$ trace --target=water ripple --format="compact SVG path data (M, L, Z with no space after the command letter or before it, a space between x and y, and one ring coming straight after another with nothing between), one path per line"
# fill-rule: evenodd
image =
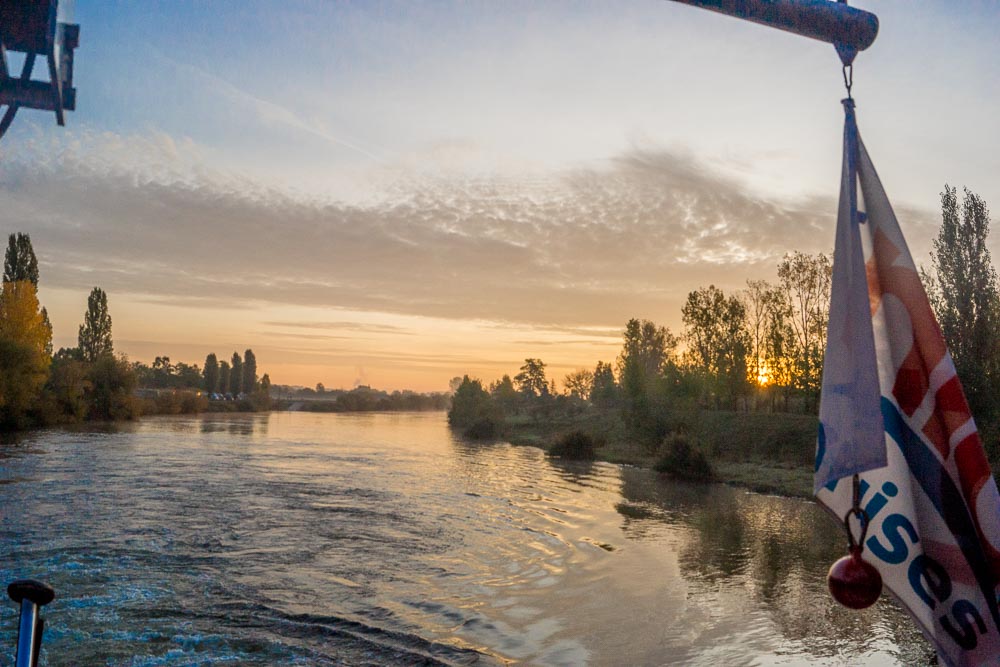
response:
M714 487L668 484L648 472L606 464L550 461L537 449L465 442L451 435L441 414L355 415L277 414L152 419L114 429L39 432L0 447L0 481L6 494L0 521L0 576L4 581L29 576L50 581L59 597L47 610L45 665L475 665L514 662L547 665L828 663L907 663L923 659L921 640L889 602L858 617L833 606L821 585L825 569L844 549L835 526L808 504ZM0 658L11 659L15 626L14 610L9 606L0 626Z

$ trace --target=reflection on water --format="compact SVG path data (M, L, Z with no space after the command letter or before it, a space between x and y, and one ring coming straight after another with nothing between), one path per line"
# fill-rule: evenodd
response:
M0 487L4 492L0 572L4 581L31 575L53 583L59 596L47 611L46 664L186 665L191 664L491 664L513 662L559 665L760 664L927 664L931 653L902 613L885 600L864 613L850 612L833 604L825 590L825 570L846 550L836 525L813 504L726 488L665 482L647 471L607 464L551 461L537 449L464 442L451 436L442 414L343 415L276 413L154 419L108 431L46 431L0 446ZM10 605L0 627L0 652L10 660L17 615Z
M783 641L802 645L812 658L868 664L880 657L904 664L933 664L933 653L902 611L884 597L874 608L860 612L850 611L835 603L826 591L825 574L830 565L846 551L845 537L833 521L811 502L747 493L722 486L685 486L665 484L637 469L622 470L622 494L627 500L618 506L624 517L623 531L641 540L666 526L690 526L689 538L677 550L679 568L693 596L710 598L728 614L745 615L750 611L766 614L769 627L779 632Z

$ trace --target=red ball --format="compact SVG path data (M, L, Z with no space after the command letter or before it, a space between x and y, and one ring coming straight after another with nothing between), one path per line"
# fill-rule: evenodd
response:
M869 607L879 598L882 588L882 579L877 569L861 558L861 546L850 548L850 555L843 557L833 564L828 574L828 584L831 595L841 604L852 609L861 609Z

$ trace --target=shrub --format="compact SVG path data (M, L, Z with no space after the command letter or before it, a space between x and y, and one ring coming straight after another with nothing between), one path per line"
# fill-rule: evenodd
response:
M702 451L691 444L686 436L674 433L665 439L662 447L663 455L654 467L656 471L677 478L695 481L708 481L714 479L714 470Z
M155 397L155 410L156 414L175 415L181 413L181 398L178 393L171 391L166 391L159 394Z
M550 455L568 459L581 460L593 460L596 455L597 443L593 437L586 433L581 431L572 431L562 436L549 450Z
M490 416L484 416L472 423L464 429L463 433L467 438L485 440L496 438L499 434L501 429L501 425L498 420Z
M197 414L205 411L208 406L208 401L207 397L196 392L192 391L181 392L180 405L180 412L184 414Z

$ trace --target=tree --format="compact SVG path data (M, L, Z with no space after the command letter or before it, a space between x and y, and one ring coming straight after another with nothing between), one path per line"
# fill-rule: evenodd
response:
M488 392L484 389L480 381L464 376L452 399L452 404L448 414L448 420L450 425L464 428L466 434L476 437L491 437L496 434L500 424L500 415Z
M321 382L317 382L315 390L317 394L322 394L326 392L325 385Z
M5 254L3 282L11 282L30 281L37 289L39 278L38 263L28 234L22 233L10 234L7 248Z
M520 369L520 373L515 376L513 380L519 392L527 398L531 399L549 395L549 390L548 383L545 374L545 365L540 359L528 358Z
M708 288L703 288L690 292L682 309L682 318L685 325L685 337L687 344L687 363L706 377L717 373L717 352L720 346L721 328L725 299L723 292L711 284Z
M153 386L159 388L166 388L172 385L173 366L169 357L165 356L156 356L152 365L152 372Z
M749 337L748 366L749 381L761 387L770 383L772 371L767 362L767 340L773 326L774 317L778 311L774 308L774 299L780 297L780 292L766 280L747 280L747 290L742 293Z
M7 251L5 251L3 283L30 282L36 290L36 298L39 279L39 272L37 259L29 235L25 233L18 233L9 235ZM44 352L51 357L53 352L51 343L52 333L52 326L46 309L42 306L41 315L49 342Z
M36 289L33 283L26 281L5 282L0 290L0 337L29 346L38 355L48 357L47 350L51 348L51 328L39 306Z
M209 353L206 358L203 372L204 382L204 390L209 393L214 393L218 390L219 382L219 365L217 357L215 353Z
M6 338L0 338L0 430L25 427L29 410L33 407L46 380L48 369L39 356L30 346L16 342Z
M796 340L797 363L796 384L805 394L808 402L815 404L818 399L822 375L822 361L825 351L832 273L832 265L830 257L824 254L810 255L796 251L786 255L778 268L779 281L791 306L791 317L789 321Z
M513 414L517 409L517 405L519 397L518 393L509 375L504 374L501 379L490 385L490 394L497 406L506 414Z
M243 360L242 389L245 394L250 395L256 391L258 382L257 371L257 364L254 352L250 349L246 349Z
M690 293L682 310L682 315L686 329L685 334L688 344L688 361L696 369L713 392L718 404L725 398L734 407L739 396L744 394L747 381L747 357L750 344L746 323L746 308L738 296L726 297L720 289L711 284L708 288L701 288Z
M590 393L590 400L592 404L599 408L608 409L617 405L618 401L618 389L611 364L599 361L597 364L593 373L592 386Z
M50 357L53 356L52 335L52 326L46 308L42 307L40 312L43 322L43 326L46 332L46 336L48 341L45 350L46 355Z
M777 392L780 392L784 400L784 409L787 410L789 394L795 382L797 353L796 348L796 338L791 326L791 307L783 290L776 288L767 294L768 322L764 344L764 364L767 370L767 383L773 410Z
M997 415L996 380L1000 378L1000 340L997 333L1000 328L1000 294L987 243L990 219L988 207L981 197L965 188L960 212L955 188L946 185L942 195L942 226L933 244L932 258L936 276L936 285L931 286L933 306L973 413L979 419L990 420Z
M589 400L590 395L593 385L593 372L587 369L579 369L566 375L564 379L564 385L569 395L585 401Z
M184 362L178 362L173 368L172 381L174 387L189 388L195 389L202 386L203 380L203 375L201 370L197 364L191 365Z
M51 330L47 325L39 307L35 285L29 280L4 282L0 291L0 423L16 427L23 425L28 411L33 407L47 378L51 358L48 352L51 347Z
M261 378L259 383L255 387L255 389L251 397L255 410L268 410L271 405L271 381L269 375L265 373Z
M100 420L112 420L131 419L137 415L133 392L136 386L136 376L126 358L107 353L99 356L91 364L86 376L90 386L86 392L90 408L90 418Z
M229 391L235 398L242 390L242 381L243 369L242 360L237 352L232 354L229 379Z
M219 365L218 391L224 394L229 391L230 379L230 375L231 373L229 363L226 361L221 361Z
M665 423L654 406L653 395L677 345L677 338L667 329L647 320L629 319L623 334L623 347L617 362L624 421L631 436L649 446L655 446L662 437Z
M92 387L88 375L88 365L77 358L71 353L62 348L59 353L53 358L46 387L59 414L74 421L85 419L88 410L87 393Z
M644 380L658 377L671 359L678 342L677 338L665 327L657 327L653 322L646 320L629 319L623 334L623 348L618 360L618 370L623 386L626 382L625 375L631 372L638 373Z
M102 357L113 354L112 327L112 321L108 311L107 295L100 287L94 287L88 298L88 309L85 315L84 323L79 327L78 338L78 344L81 350L85 361L93 362Z

